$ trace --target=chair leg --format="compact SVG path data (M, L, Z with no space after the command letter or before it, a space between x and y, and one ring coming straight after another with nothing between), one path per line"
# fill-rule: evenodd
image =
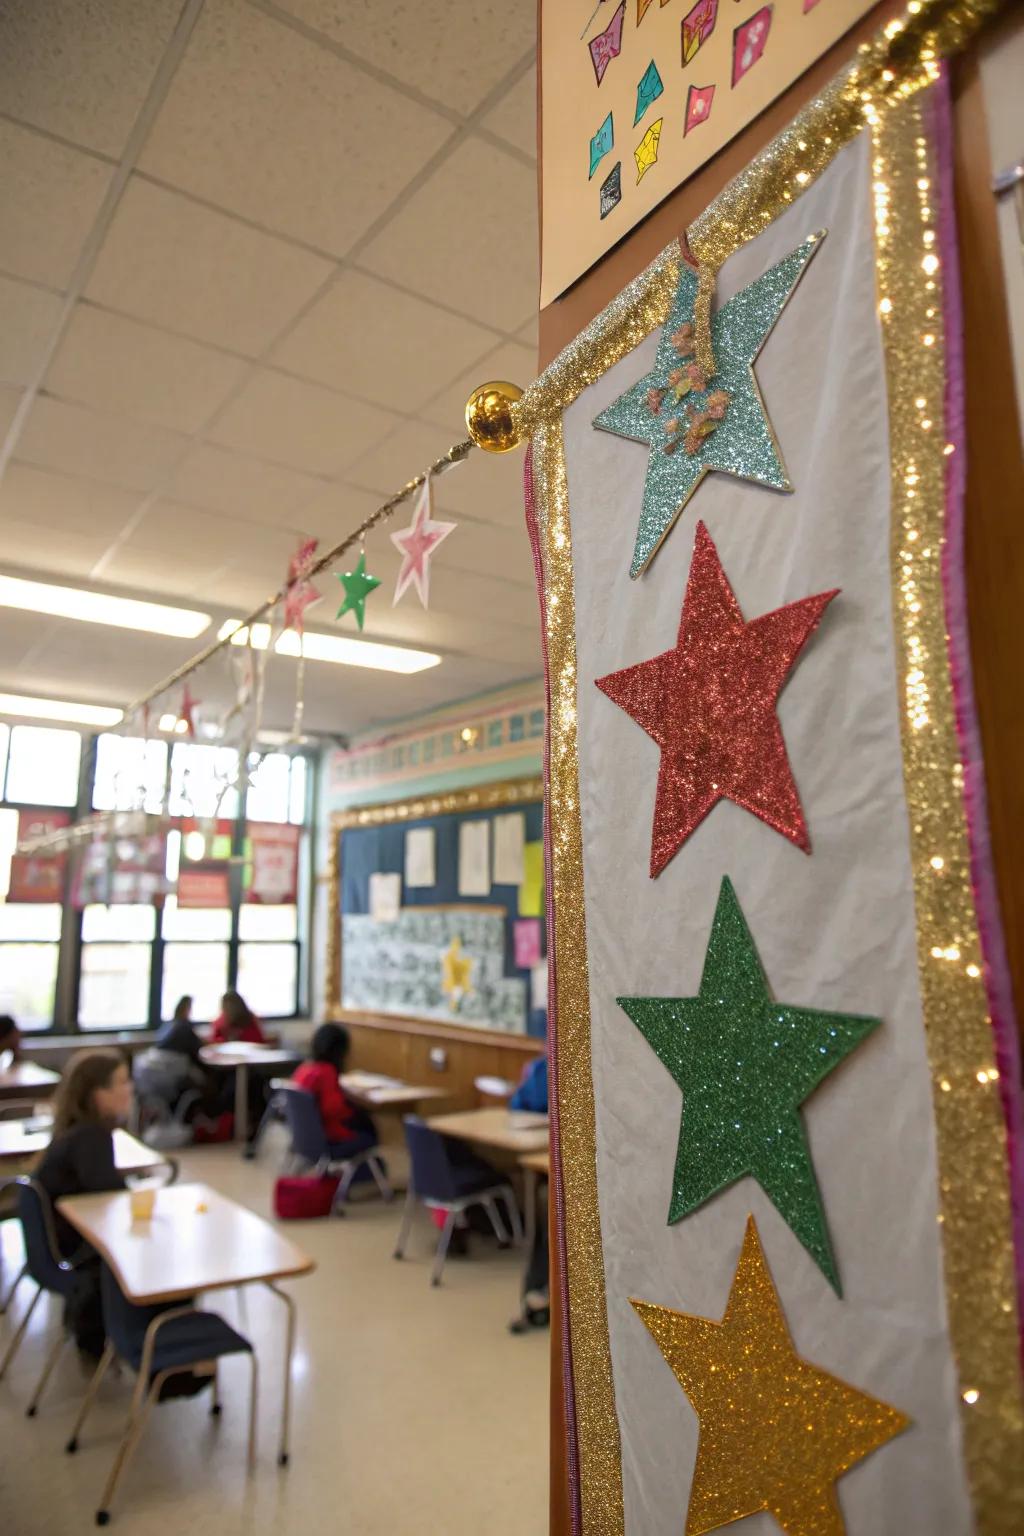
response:
M285 1368L278 1463L282 1466L287 1465L289 1458L289 1439L290 1423L292 1359L295 1339L296 1307L292 1297L272 1282L267 1282L268 1288L284 1302L288 1310L286 1337Z
M524 1233L522 1220L514 1192L511 1188L507 1188L502 1191L502 1197L508 1213L510 1226L516 1246L522 1245L524 1241Z
M2 1362L0 1362L0 1380L4 1376L20 1345L32 1315L43 1293L43 1287L38 1287L11 1340Z
M255 1348L251 1352L251 1378L248 1446L248 1468L250 1472L254 1471L256 1459L256 1437L258 1394L258 1363Z
M353 1161L343 1165L343 1171L332 1204L334 1208L344 1206L346 1200L356 1172L359 1166L357 1162Z
M54 1344L47 1357L43 1370L31 1399L26 1409L26 1416L34 1417L50 1377L69 1339L69 1335L62 1325Z
M367 1160L382 1200L387 1204L394 1200L395 1193L387 1177L379 1155L375 1153L370 1155Z
M13 1299L17 1287L28 1272L27 1264L23 1263L6 1292L0 1299L0 1314L5 1314Z
M211 1416L215 1417L219 1417L222 1411L222 1407L220 1395L219 1372L219 1362L214 1362L213 1376L212 1381L212 1398L210 1412Z
M65 1446L67 1454L72 1454L78 1449L78 1438L97 1395L104 1376L115 1357L114 1345L108 1341L105 1346L103 1354L98 1364L81 1405L70 1437Z
M509 1246L510 1238L501 1219L496 1202L492 1197L486 1195L481 1202L486 1210L496 1237L500 1246L505 1247Z
M431 1286L438 1286L440 1281L457 1216L456 1210L450 1209L446 1215L446 1220L440 1235L431 1274L430 1280Z
M411 1187L407 1189L402 1218L393 1257L399 1260L403 1258L414 1215L417 1199L414 1191Z
M102 1494L100 1504L95 1517L97 1525L106 1525L110 1518L110 1507L118 1484L140 1440L154 1402L165 1379L174 1372L164 1371L155 1376L140 1407L136 1408L133 1400L133 1412L130 1417L112 1468Z

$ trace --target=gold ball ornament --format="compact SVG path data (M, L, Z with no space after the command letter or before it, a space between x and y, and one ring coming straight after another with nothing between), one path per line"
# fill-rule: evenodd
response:
M468 432L475 445L491 453L505 453L515 448L520 440L514 407L524 393L519 387L506 381L490 381L476 388L466 405L465 418Z

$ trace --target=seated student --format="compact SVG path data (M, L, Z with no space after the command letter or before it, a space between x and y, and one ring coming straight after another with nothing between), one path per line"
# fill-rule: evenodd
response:
M160 1049L182 1055L195 1063L199 1062L202 1043L192 1024L191 1017L193 998L189 995L183 995L177 1002L171 1020L161 1027L155 1042Z
M521 1315L510 1324L510 1330L516 1333L525 1332L527 1328L548 1326L550 1317L548 1221L545 1202L538 1201L536 1230L523 1281L523 1305ZM549 1108L547 1059L541 1057L528 1064L524 1070L520 1082L509 1102L510 1109L547 1113Z
M211 1043L243 1042L257 1044L268 1043L257 1019L237 991L228 990L221 999L221 1012L212 1024Z
M33 1175L54 1202L62 1196L124 1189L124 1176L116 1169L113 1130L128 1119L133 1103L132 1078L121 1051L111 1048L94 1048L78 1051L68 1060L55 1096L52 1139L40 1158ZM67 1303L65 1318L82 1353L99 1358L105 1340L100 1299L100 1261L74 1228L54 1209L57 1244L64 1258L85 1254L78 1266L75 1291Z
M14 1018L9 1015L0 1015L0 1058L10 1051L11 1062L19 1061L22 1041L20 1030Z
M292 1080L316 1099L332 1157L342 1159L370 1149L378 1144L377 1132L370 1116L347 1097L338 1079L345 1066L350 1046L349 1032L338 1023L324 1023L315 1030L311 1043L311 1058L296 1069Z
M524 1068L518 1085L509 1100L509 1109L548 1114L548 1083L547 1062L545 1057L540 1057L531 1062Z

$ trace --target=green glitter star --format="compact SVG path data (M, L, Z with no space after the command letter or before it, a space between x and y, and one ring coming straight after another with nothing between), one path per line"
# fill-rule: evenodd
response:
M717 372L700 389L684 378L681 386L670 383L669 374L685 372L695 359L692 335L697 284L696 269L682 260L675 300L663 329L654 368L596 417L593 426L651 446L630 576L635 578L645 570L705 474L718 470L780 490L792 490L752 366L825 234L820 231L728 301L712 316L711 334ZM721 401L724 393L728 403L713 410L693 440L687 435L692 413L704 417L715 395ZM670 423L678 424L675 433L665 430Z
M837 1291L841 1290L800 1110L812 1091L880 1023L879 1019L774 1003L747 925L729 878L721 886L697 998L622 997L617 1000L682 1089L683 1107L668 1220L670 1224L691 1213L742 1176L753 1175Z
M340 618L350 610L354 612L359 628L363 630L366 600L369 594L381 584L379 579L367 573L365 553L362 553L354 571L337 574L345 593L344 601L335 618Z

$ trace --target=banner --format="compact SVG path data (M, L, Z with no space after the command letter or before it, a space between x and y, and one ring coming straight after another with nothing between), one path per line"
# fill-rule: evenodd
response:
M269 905L294 905L297 901L300 828L290 825L249 822L246 829L247 849L249 857L249 880L244 897L245 901Z
M46 854L14 855L11 860L7 901L14 903L59 903L63 901L66 864L66 854ZM70 813L59 810L22 810L18 812L18 842L45 835L70 825Z
M665 1536L743 1526L813 1536L1009 1536L1024 1528L1024 1391L1021 1372L1024 1181L1019 1052L985 832L984 780L972 703L962 567L964 433L947 89L935 61L986 9L914 2L922 24L887 54L900 20L731 185L688 232L696 270L673 244L551 366L520 403L533 442L527 470L528 517L540 565L548 687L554 1161L573 1530L585 1536Z

